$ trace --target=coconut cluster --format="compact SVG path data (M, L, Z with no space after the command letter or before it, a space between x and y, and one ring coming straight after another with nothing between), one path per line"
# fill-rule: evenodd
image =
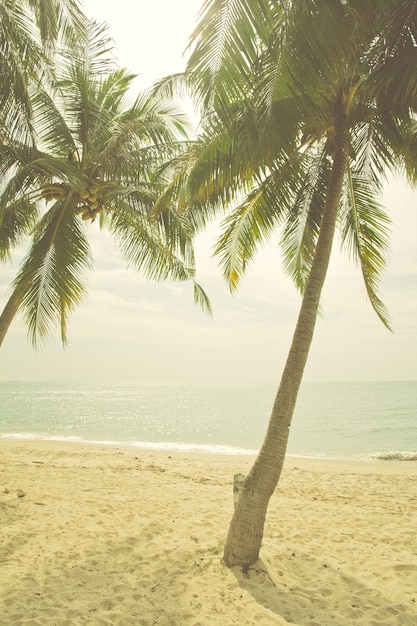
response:
M89 179L84 181L78 194L80 199L77 209L77 213L81 214L83 220L93 219L97 216L101 209L103 204L104 196L103 190L100 187L97 180L93 179Z
M97 179L85 178L80 187L74 194L74 198L76 202L76 214L81 215L83 220L94 219L102 209L105 197L105 191ZM45 187L42 194L42 198L47 202L55 201L60 199L67 195L72 190L68 185L61 183L56 183Z

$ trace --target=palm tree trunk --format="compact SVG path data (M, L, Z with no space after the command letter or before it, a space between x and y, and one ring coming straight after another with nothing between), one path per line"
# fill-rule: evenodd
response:
M1 346L5 337L9 327L13 320L18 310L20 303L20 299L17 295L16 291L13 291L0 316L0 346Z
M321 294L326 275L330 257L346 167L347 141L346 121L341 101L339 112L335 112L335 151L331 175L315 255L305 290L294 335L272 411L264 442L252 468L244 483L243 490L236 505L226 541L223 560L227 566L239 565L246 569L258 559L263 535L265 518L269 501L279 481L286 453L289 431L299 389L313 336Z

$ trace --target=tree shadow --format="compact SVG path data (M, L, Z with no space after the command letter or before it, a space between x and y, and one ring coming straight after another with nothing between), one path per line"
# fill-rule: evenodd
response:
M369 586L357 578L343 573L339 568L323 564L311 558L303 556L297 557L293 553L290 557L284 556L278 564L273 563L270 570L262 560L258 560L254 566L246 570L238 567L231 568L241 589L249 593L257 603L272 613L297 626L340 626L340 624L359 623L366 616L366 623L388 626L414 626L417 622L417 609L384 596L378 589Z

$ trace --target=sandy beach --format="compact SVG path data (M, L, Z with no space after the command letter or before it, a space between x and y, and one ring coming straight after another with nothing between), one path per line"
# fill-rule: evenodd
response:
M222 548L233 507L232 483L235 472L248 472L252 458L202 455L63 443L59 442L0 440L0 625L72 626L77 625L164 626L295 625L306 626L416 626L417 614L417 467L409 465L335 462L288 458L279 487L271 500L260 562L245 575L237 568L229 570L221 562Z

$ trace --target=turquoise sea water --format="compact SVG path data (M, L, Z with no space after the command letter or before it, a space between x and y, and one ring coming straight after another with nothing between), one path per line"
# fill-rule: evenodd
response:
M3 382L0 386L0 437L66 439L136 446L227 453L255 452L262 442L275 393L275 386L264 384L188 383L121 383ZM324 458L379 459L417 463L417 381L404 382L336 383L304 383L301 389L291 431L288 449L288 454Z

